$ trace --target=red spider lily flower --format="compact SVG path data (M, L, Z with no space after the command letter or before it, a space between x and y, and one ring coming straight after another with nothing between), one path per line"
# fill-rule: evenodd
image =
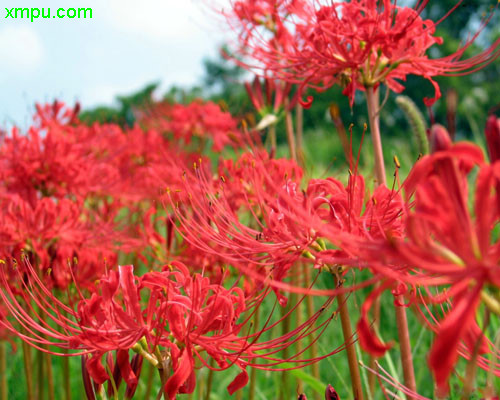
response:
M308 261L314 260L317 267L336 264L350 259L350 254L336 250L328 250L319 243L322 238L328 238L333 243L341 243L345 235L355 235L364 239L385 237L385 231L395 232L402 229L401 214L402 206L399 194L381 186L364 208L365 189L363 177L351 175L347 187L332 178L310 181L306 190L300 191L299 182L288 178L291 174L284 175L276 174L273 166L278 160L272 162L256 157L239 169L235 175L225 174L215 190L211 180L203 173L195 171L195 176L186 175L184 189L190 202L182 204L176 203L175 192L170 192L169 199L174 211L175 220L180 224L179 229L186 241L203 253L216 254L238 267L242 273L260 281L267 281L271 276L273 288L281 287L291 268L297 260ZM276 289L279 301L283 304L287 299Z
M44 347L49 346L76 350L75 355L91 353L92 357L85 361L85 369L96 384L102 384L110 378L102 363L102 356L113 349L118 351L116 361L120 369L120 374L131 388L137 383L134 367L128 360L128 350L132 349L156 366L166 363L172 367L172 373L165 383L165 391L170 399L174 399L177 393L190 392L194 389L194 359L198 357L204 365L208 365L207 357L213 358L221 370L235 364L244 369L247 362L240 358L242 353L251 358L256 356L247 344L247 339L237 337L241 327L237 322L246 307L243 291L236 287L226 289L199 275L191 276L186 266L176 261L164 271L148 273L139 278L133 276L133 266L120 266L118 272L112 270L101 278L98 290L88 298L81 298L75 311L65 305L48 290L31 266L18 266L19 277L25 290L15 294L8 285L5 268L1 268L2 288L0 295L9 313L8 319L1 320L1 324L37 349L54 354L61 354ZM246 383L246 372L242 372L230 386L229 390L236 390ZM44 321L48 318L62 329L56 329ZM37 312L33 312L35 306L47 315L42 319ZM27 334L20 332L15 324L19 324L27 330ZM166 349L158 359L159 347ZM22 308L18 296L27 306Z
M20 263L24 256L28 256L37 267L49 286L64 289L75 279L81 287L92 288L95 280L102 274L105 260L112 263L116 257L114 251L118 246L115 241L120 239L121 235L113 230L115 226L102 221L83 208L82 204L65 199L56 200L47 198L40 199L34 208L19 196L0 196L0 224L2 232L0 236L0 257L10 264L12 259Z
M228 387L230 394L247 384L248 379L247 366L269 370L279 370L283 362L296 364L295 368L308 365L343 349L343 346L316 358L300 358L309 346L284 360L277 357L277 353L310 335L321 335L336 313L316 324L334 298L329 298L323 307L313 315L311 319L281 336L265 341L259 340L262 335L267 334L285 318L296 310L297 304L273 324L268 321L254 333L247 335L242 333L244 326L250 322L255 311L270 290L247 298L238 287L232 286L228 289L198 274L191 276L186 266L174 261L161 272L151 272L139 277L134 277L132 266L120 266L118 272L112 271L103 276L95 293L89 298L82 298L75 310L65 305L46 288L31 266L18 266L18 276L25 290L15 294L8 285L5 268L0 269L2 288L0 296L10 314L0 323L38 350L60 355L52 347L74 350L72 355L91 354L90 358L84 359L84 378L90 391L93 382L99 386L111 378L103 365L103 356L113 350L117 351L116 365L106 356L106 362L116 378L122 377L130 388L135 385L137 376L133 361L128 360L128 349L133 350L161 370L170 369L164 387L167 397L173 400L178 393L191 393L195 384L195 359L211 370L223 370L235 365L242 370ZM213 359L216 365L210 364L208 359ZM250 315L242 319L243 312ZM24 333L18 326L24 327Z
M187 241L204 253L220 255L230 262L244 268L250 264L254 266L245 274L256 274L253 279L266 280L270 272L275 279L280 281L292 264L301 257L302 253L313 239L308 226L294 222L294 216L287 210L288 204L280 203L279 192L302 206L301 194L296 183L290 179L298 168L293 162L282 160L268 160L257 157L244 157L236 168L230 163L226 164L229 168L216 185L201 171L196 169L194 176L186 173L184 188L181 194L187 193L188 204L177 203L175 192L169 192L169 199L174 211L175 221L180 222L180 230ZM237 213L247 211L256 222L255 228L241 222ZM282 302L287 301L283 296L279 296Z
M191 142L192 137L197 137L204 141L208 139L212 139L213 143L212 147L214 151L220 152L226 145L238 145L241 141L241 135L237 128L237 122L229 113L222 110L219 106L212 102L205 103L200 100L197 100L187 105L179 104L167 105L164 103L158 103L158 108L152 106L151 110L145 110L139 119L139 124L145 124L146 127L158 127L164 131L172 133L177 140L182 140L188 144Z
M145 131L137 126L124 132L115 126L104 126L98 127L94 126L88 136L80 138L88 144L89 150L98 157L118 170L119 176L112 192L115 201L128 207L137 210L141 208L137 203L144 200L157 200L162 194L161 188L166 186L177 187L180 180L177 170L183 165L191 165L200 158L200 155L187 153L171 140L167 139L160 131L152 129Z
M460 143L454 145L438 140L444 145L434 153L421 159L415 166L404 185L407 191L407 203L405 239L392 238L381 247L374 246L379 262L394 266L402 271L397 278L411 286L418 285L436 290L438 294L428 295L422 302L440 303L447 302L450 307L441 318L433 316L429 324L437 334L429 355L429 364L439 390L446 393L448 379L460 354L470 359L475 343L480 342L478 365L486 369L490 368L490 362L480 355L489 351L487 341L483 338L476 321L477 308L481 302L488 307L492 306L488 287L499 287L499 244L491 232L499 218L497 184L498 186L498 166L485 164L481 150L472 144ZM469 196L467 183L474 165L479 168L475 185L474 208L469 211L468 202ZM414 203L409 202L414 193Z
M34 117L35 122L26 135L21 135L15 127L11 134L2 136L0 143L0 178L6 191L15 193L30 201L34 205L38 197L67 197L90 200L92 205L106 201L112 196L114 209L124 206L135 207L138 200L157 199L161 193L160 186L165 182L175 188L175 182L167 177L178 177L172 170L174 163L168 163L164 160L176 160L176 164L185 163L190 166L193 161L199 159L199 154L192 159L174 143L155 130L143 130L138 126L125 130L116 125L103 125L95 124L90 127L78 122L74 114L76 110L67 110L60 102L55 105L37 106L38 112ZM224 125L229 125L223 117L219 118L214 111L205 118L209 120L218 119L222 121L218 127L216 123L206 122L209 126L222 131Z
M74 124L78 123L78 115L80 111L80 104L76 103L73 109L66 107L64 103L56 100L51 104L36 104L36 108L35 121L37 121L42 129L50 129L51 125L61 126Z
M112 165L89 154L86 143L77 139L89 128L79 126L78 128L68 124L74 120L65 121L64 115L68 114L59 102L55 111L50 107L51 112L43 114L44 109L38 106L39 113L33 119L41 121L32 125L26 135L20 135L17 128L13 128L11 135L5 135L0 142L0 179L6 191L20 195L33 205L39 196L60 198L74 196L80 199L88 197L92 193L109 193L111 188L115 186L114 182L118 181L118 172ZM58 116L63 112L63 117Z
M109 351L116 350L120 351L133 348L142 337L152 337L149 333L151 326L145 323L140 306L131 266L120 267L118 272L112 271L101 279L98 290L87 299L82 298L75 311L54 296L38 277L34 269L28 264L18 264L18 274L24 290L14 293L8 284L5 268L1 269L2 287L1 296L9 312L9 319L2 324L33 347L52 354L65 355L54 351L50 347L78 350L70 355L93 354L86 364L86 368L92 379L100 385L110 378L101 363L102 355ZM129 386L136 383L128 359L128 351L122 354L118 353L117 361L122 376ZM26 334L18 331L17 324L23 326L27 332ZM52 320L60 329L55 328L45 321ZM40 313L46 314L44 318L40 317ZM36 306L41 313L34 311Z
M245 87L248 95L254 107L262 119L255 128L259 130L277 123L280 118L282 110L290 111L297 105L299 92L297 90L290 100L288 99L293 86L292 84L279 82L267 77L263 78L265 90L265 98L262 92L262 85L258 76L256 76L251 84L245 81ZM273 99L274 92L274 101Z
M235 165L231 161L225 162L220 170L220 179L213 180L203 171L197 167L194 175L185 173L184 188L180 194L188 198L188 204L191 204L190 211L176 201L177 192L170 191L169 197L176 213L175 217L183 224L187 222L186 229L180 228L184 233L195 241L193 245L205 243L204 248L208 247L207 243L217 243L227 245L229 250L241 245L240 262L259 253L258 247L268 247L262 240L265 234L267 239L274 235L271 226L278 224L282 226L288 224L280 215L276 201L276 182L288 187L290 191L296 191L296 185L290 179L294 177L300 179L302 172L296 164L287 160L261 159L257 157L246 155ZM249 207L258 215L262 215L269 221L268 228L264 233L262 229L251 229L237 222L237 213L240 208L248 211ZM241 233L232 232L236 235L232 244L226 243L229 239L224 232L230 233L235 229L242 229ZM212 222L218 224L220 234L209 227ZM193 215L182 215L181 210L193 212ZM207 236L200 241L196 238L198 234ZM247 240L252 240L252 245L245 249ZM274 209L270 209L266 200L273 203ZM230 220L235 220L235 227L230 224ZM188 223L188 218L193 219L192 223ZM291 241L287 247L293 246Z
M429 1L421 1L413 8L400 6L389 0L352 0L345 2L333 2L328 5L316 1L300 0L277 0L273 1L237 1L233 3L233 11L228 17L230 24L239 31L240 53L254 60L248 68L264 71L291 83L300 84L303 89L308 86L323 90L337 84L344 86L344 94L348 96L352 105L356 91L384 83L393 91L400 93L405 87L398 81L404 81L409 74L422 76L434 86L436 93L432 99L425 99L426 104L430 105L441 96L439 87L433 78L442 75L459 75L475 71L493 60L500 54L500 39L481 53L468 59L463 58L465 52L473 43L489 18L482 25L478 32L452 54L438 59L430 59L426 53L431 46L442 43L442 39L435 36L435 28L438 23L422 19L421 14ZM460 1L443 18L458 7Z

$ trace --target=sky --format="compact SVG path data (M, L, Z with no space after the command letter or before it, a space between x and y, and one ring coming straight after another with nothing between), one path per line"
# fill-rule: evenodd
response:
M28 126L35 102L50 102L57 99L72 105L78 100L84 108L100 105L112 105L116 95L127 95L151 82L160 82L163 90L173 84L188 86L199 82L203 73L202 60L206 57L216 57L219 45L226 39L220 18L206 6L206 0L58 0L13 0L1 2L0 10L0 127L15 125ZM45 9L45 16L51 8L51 17L34 19L6 18L8 8L21 7ZM92 19L52 18L59 8L72 8L92 8Z

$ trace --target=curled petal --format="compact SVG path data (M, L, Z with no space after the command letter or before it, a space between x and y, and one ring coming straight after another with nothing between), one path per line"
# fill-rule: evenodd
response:
M458 347L473 322L481 288L481 285L476 285L472 290L455 299L452 311L446 317L440 327L429 355L429 365L435 377L436 384L439 390L444 393L448 391L448 379L458 358Z
M129 359L128 350L117 350L117 364L119 367L122 376L128 386L133 386L137 385L137 378L130 364Z
M95 353L86 363L86 368L91 378L98 384L102 384L110 378L101 362L102 353Z
M246 370L242 370L242 372L236 376L236 378L231 382L227 388L228 391L230 395L231 395L238 390L242 388L247 384L249 379Z
M313 96L307 96L305 101L302 97L299 100L299 102L302 106L303 108L308 109L310 108L313 102Z
M194 362L192 357L188 350L185 348L181 357L178 361L178 364L174 374L168 379L165 385L165 392L169 400L175 400L178 392L182 385L187 381L191 374L194 368Z
M383 343L377 336L375 332L371 328L370 324L368 321L368 313L375 299L387 288L388 284L381 285L381 286L370 294L361 307L361 317L357 325L357 328L361 347L369 353L377 357L383 356L387 350L391 349L391 345Z

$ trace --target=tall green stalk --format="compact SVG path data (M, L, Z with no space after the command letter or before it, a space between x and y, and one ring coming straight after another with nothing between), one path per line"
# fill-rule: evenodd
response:
M346 344L346 348L349 370L351 379L351 383L354 399L359 400L364 400L363 389L359 368L359 364L356 352L355 344L353 338L353 332L346 300L346 297L344 293L338 293L337 299L343 335L344 340ZM337 274L332 274L337 288L342 286L342 282Z
M8 391L7 372L6 349L6 342L1 340L0 345L0 400L8 400Z
M31 358L31 347L24 341L22 342L23 354L23 359L24 367L26 382L26 389L27 395L26 400L34 400L33 385L32 363Z
M379 113L380 110L378 94L371 85L366 88L366 94L368 113L375 159L375 173L378 185L386 185L386 177L381 138L380 132ZM416 393L416 386L409 331L407 322L406 311L404 307L395 305L395 310L399 341L401 353L401 360L405 382L405 386ZM403 295L396 296L396 302L404 303ZM380 309L379 300L375 306L376 311ZM378 317L375 322L378 326Z
M256 374L256 368L252 368L250 373L249 392L248 400L254 400L255 396L256 383L257 379ZM260 307L257 307L254 316L255 316L254 321L254 332L258 332L260 323Z

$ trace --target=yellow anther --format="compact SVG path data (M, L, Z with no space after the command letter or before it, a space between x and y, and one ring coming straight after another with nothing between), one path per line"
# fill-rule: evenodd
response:
M398 158L395 154L393 158L396 168L398 168L398 170L401 166Z

